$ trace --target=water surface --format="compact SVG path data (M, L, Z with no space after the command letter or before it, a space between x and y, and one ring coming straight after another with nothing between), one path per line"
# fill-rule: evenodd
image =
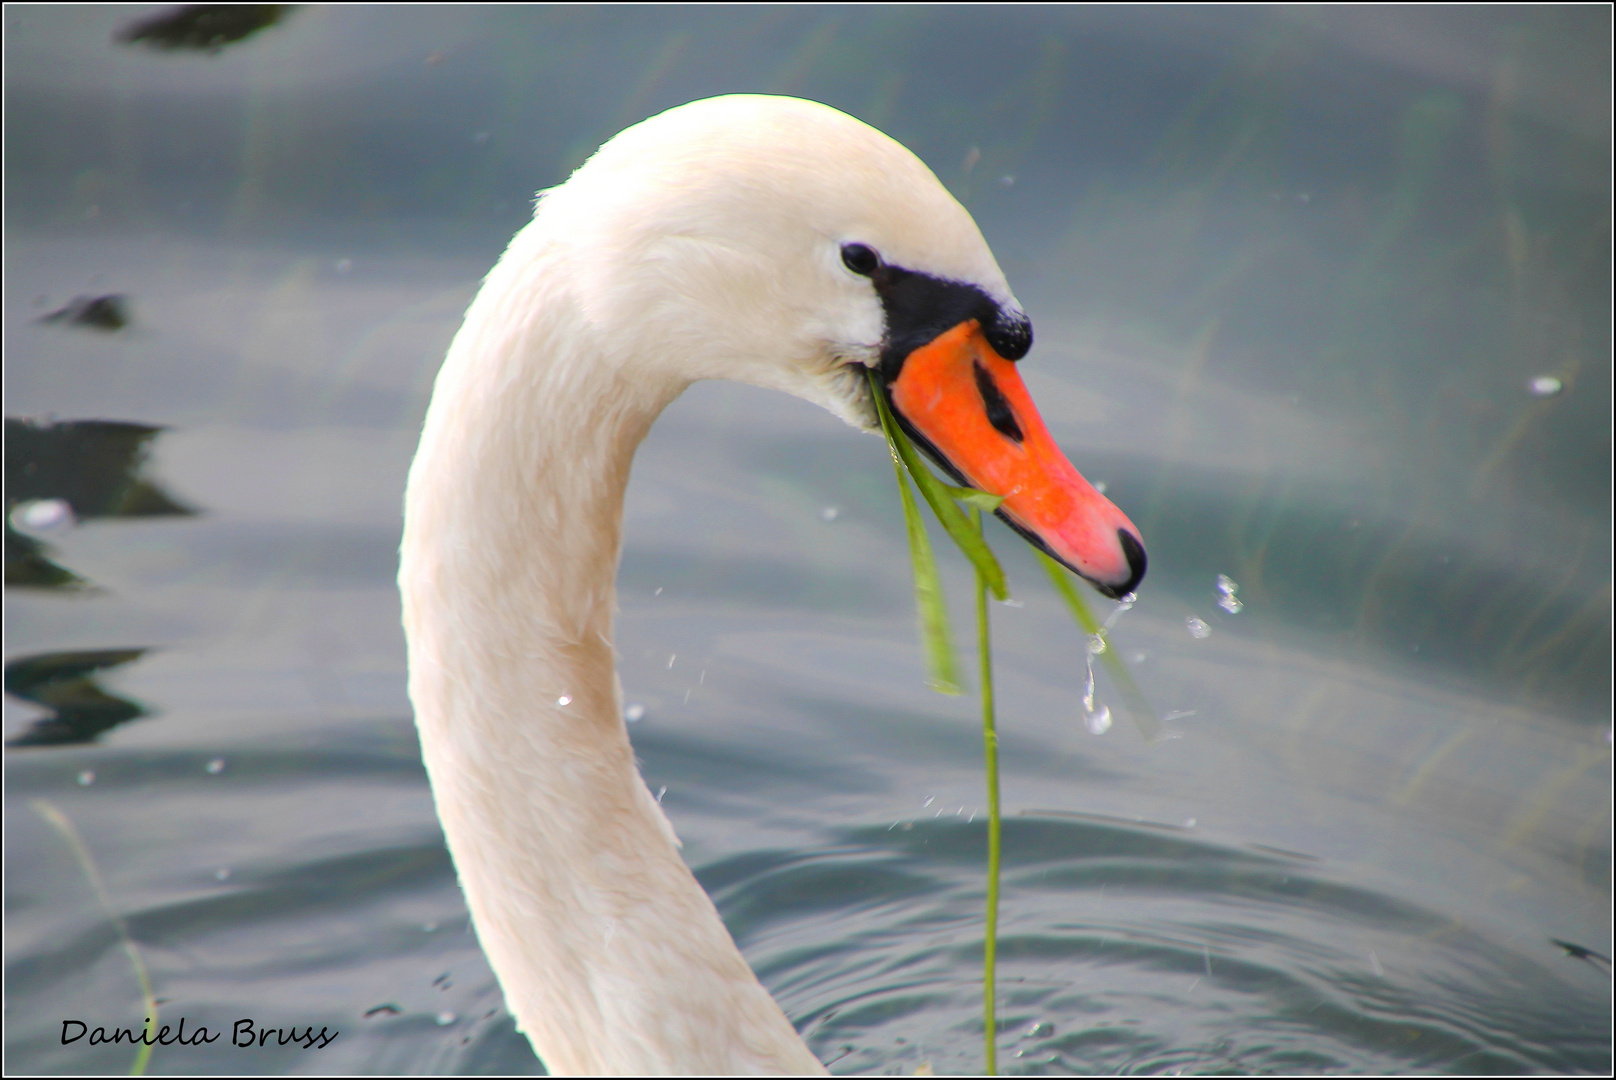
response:
M1019 539L993 526L1017 604L994 606L1006 809L999 1060L1011 1072L1608 1072L1610 1062L1610 37L1604 10L746 9L299 9L254 34L165 50L117 37L144 14L128 8L6 9L7 816L6 1066L17 1072L125 1072L129 1049L61 1043L62 1021L138 1026L145 1014L127 951L71 846L33 805L41 799L71 820L151 976L165 1022L338 1030L329 1047L160 1047L156 1073L537 1072L476 946L431 805L407 702L394 577L403 481L437 364L478 281L546 187L621 126L691 98L743 89L813 96L873 121L916 150L974 213L1037 329L1023 372L1058 441L1144 530L1152 570L1111 640L1164 721L1146 740L1099 671L1116 723L1098 736L1083 721L1084 644ZM668 411L639 453L628 498L618 646L641 767L750 963L835 1073L973 1072L981 1068L982 779L975 703L928 693L916 646L904 534L883 445L798 401L737 385L698 384ZM965 566L944 560L960 641L970 640ZM1219 607L1218 574L1238 583L1239 613Z

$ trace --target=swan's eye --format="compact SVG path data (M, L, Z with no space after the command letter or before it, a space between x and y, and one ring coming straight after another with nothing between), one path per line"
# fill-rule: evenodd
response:
M841 252L843 261L847 268L857 274L869 277L880 267L880 257L873 249L863 244L851 243L842 246Z

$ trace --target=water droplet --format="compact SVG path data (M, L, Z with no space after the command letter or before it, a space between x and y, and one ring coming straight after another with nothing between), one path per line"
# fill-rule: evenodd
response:
M1383 968L1375 952L1372 949L1368 954L1369 961L1372 969L1377 976L1384 977L1385 973Z
M1218 606L1230 614L1236 614L1243 610L1244 605L1239 599L1231 595L1225 595L1216 602Z
M1544 397L1553 396L1561 392L1563 388L1562 380L1553 376L1546 375L1535 377L1529 381L1528 388L1534 396Z
M1087 644L1087 650L1092 655L1099 655L1104 653L1107 647L1106 640L1102 634L1097 633L1089 637Z
M999 183L1006 188L1013 187L1016 181L1015 175L1008 174L1001 176Z
M1197 820L1194 816L1184 820L1184 828L1195 828L1197 824Z
M93 784L95 780L95 771L87 769L80 772L77 777L77 783L81 786L89 786Z
M637 703L631 703L625 708L624 713L625 720L631 723L640 721L646 716L646 708L643 704Z
M422 925L422 930L427 933L435 933L439 927L438 922L429 922Z
M564 694L557 698L557 703L559 707L566 707L572 702L572 698L568 695Z
M62 499L41 499L24 503L14 511L14 521L28 529L36 531L46 531L73 524L74 518L71 504Z
M671 670L676 660L676 653L671 653L667 662L667 669Z
M228 868L219 868L214 871L214 876L217 880L222 882L228 880L231 876L232 871Z
M820 511L820 515L821 520L827 523L835 521L839 515L839 509L834 506L827 506Z
M1209 637L1212 632L1212 628L1198 617L1188 616L1185 620L1186 628L1192 637L1199 640Z
M974 145L970 147L963 160L963 169L968 173L981 159L981 153L980 148Z
M346 258L341 258L335 264L335 269L340 273L347 273L353 268L354 264L352 259Z
M1194 716L1197 710L1174 710L1167 713L1163 718L1164 722Z
M1134 664L1140 664L1146 661L1148 654L1142 650L1137 650L1129 654L1128 661Z
M222 773L226 767L226 761L222 758L215 758L208 762L205 768L208 773L212 775L217 775Z
M472 135L471 140L475 145L480 145L488 142L491 137L489 131L477 131Z
M663 785L658 792L656 796L656 802L660 805L668 789L666 785Z
M654 591L653 596L660 596L664 590L664 587L657 587Z
M1108 616L1102 628L1102 632L1113 628L1124 614L1134 606L1138 596L1134 593L1128 593L1119 600L1117 605Z
M1104 480L1093 481L1092 486L1095 491L1101 494L1105 494L1108 486Z
M453 1024L457 1019L457 1015L451 1011L443 1011L436 1014L435 1021L440 1026L447 1026Z
M1226 575L1220 573L1217 577L1217 588L1218 592L1226 596L1231 596L1237 592L1239 587L1235 581Z
M1102 703L1097 703L1095 697L1093 667L1093 651L1087 657L1085 688L1082 701L1084 721L1091 734L1102 735L1113 725L1108 707Z
M922 803L922 808L929 807L935 800L935 795L928 795Z

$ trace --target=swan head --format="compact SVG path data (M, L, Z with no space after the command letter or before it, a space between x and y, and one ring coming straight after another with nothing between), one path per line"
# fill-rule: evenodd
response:
M678 384L706 378L731 379L793 393L868 431L879 426L866 371L875 369L899 424L954 479L1005 498L998 514L1023 536L1114 597L1132 591L1144 574L1145 556L1137 528L1070 465L1045 428L1014 366L1032 346L1032 327L974 221L919 158L888 135L825 105L793 98L736 95L692 102L648 119L611 139L561 186L542 194L535 217L538 236L566 261L574 300L597 338L604 361Z

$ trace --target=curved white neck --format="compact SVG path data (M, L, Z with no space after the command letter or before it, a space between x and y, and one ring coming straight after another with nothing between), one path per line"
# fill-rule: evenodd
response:
M410 692L437 808L479 936L518 1023L552 1073L801 1073L823 1071L736 949L711 902L680 858L673 831L638 774L622 717L611 642L622 505L633 453L654 420L686 383L631 369L605 343L572 296L565 261L532 225L517 237L472 306L440 373L408 487L400 576L410 657Z

